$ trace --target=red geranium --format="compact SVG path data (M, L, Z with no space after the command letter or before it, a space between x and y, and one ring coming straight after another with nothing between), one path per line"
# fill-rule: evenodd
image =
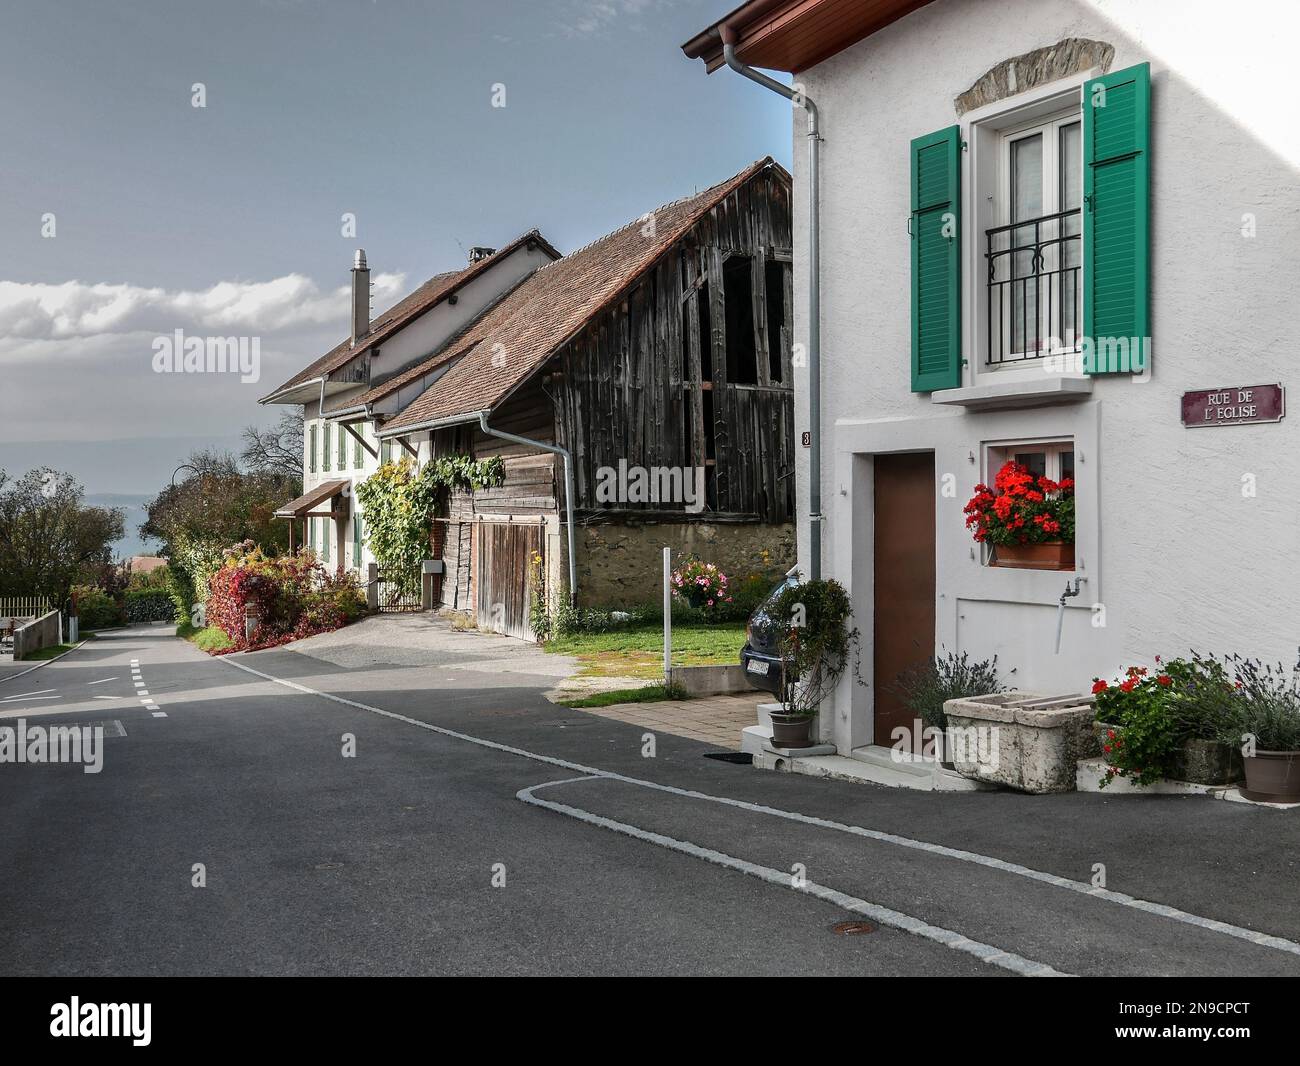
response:
M1036 478L1021 464L1007 462L995 475L993 487L977 483L972 497L965 506L966 524L977 542L1006 545L1040 543L1058 540L1073 544L1075 515L1074 484L1072 478L1056 482L1045 477Z

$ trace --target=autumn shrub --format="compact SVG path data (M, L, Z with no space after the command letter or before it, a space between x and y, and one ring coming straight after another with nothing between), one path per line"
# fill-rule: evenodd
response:
M210 579L206 613L206 624L220 628L230 639L233 646L224 650L253 650L274 646L342 627L365 612L364 595L353 573L342 570L332 574L319 564L311 552L269 558L249 541L226 550L224 563ZM259 621L251 643L245 638L245 617L251 605Z

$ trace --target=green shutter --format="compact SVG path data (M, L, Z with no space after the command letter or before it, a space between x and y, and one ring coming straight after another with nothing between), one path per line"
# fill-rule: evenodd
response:
M960 387L962 378L961 335L961 212L960 195L961 139L958 125L911 141L911 304L912 326L911 387L914 393Z
M1138 372L1148 368L1149 320L1149 268L1150 64L1144 63L1086 82L1082 104L1083 118L1084 195L1083 228L1084 369L1087 373Z
M338 428L337 451L337 469L340 471L347 469L347 432L341 424Z
M330 559L331 520L327 518L319 519L321 526L321 560L328 563Z
M353 515L353 561L354 567L360 568L362 557L362 520L360 515Z
M309 427L308 440L309 465L308 463L309 472L315 473L317 464L317 428L314 423Z
M331 468L331 426L327 421L323 428L322 470L327 473Z
M363 467L363 451L361 439L364 435L365 430L364 423L360 423L355 427L357 435L354 439L354 468L359 469Z

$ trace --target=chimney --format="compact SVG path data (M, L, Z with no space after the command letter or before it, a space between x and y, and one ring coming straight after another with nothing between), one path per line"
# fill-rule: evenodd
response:
M479 262L495 254L497 249L491 247L479 246L474 246L469 249L468 256L469 263L472 264Z
M353 346L370 333L370 274L364 249L357 249L352 270L352 287L351 338Z

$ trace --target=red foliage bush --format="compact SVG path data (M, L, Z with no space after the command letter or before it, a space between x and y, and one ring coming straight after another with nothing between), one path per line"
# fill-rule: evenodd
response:
M259 650L345 626L365 612L364 596L354 575L341 569L332 575L309 552L268 558L248 541L226 550L223 566L210 578L206 614L206 624L219 627L235 644L226 651ZM250 604L260 620L251 643L245 639L245 615Z

